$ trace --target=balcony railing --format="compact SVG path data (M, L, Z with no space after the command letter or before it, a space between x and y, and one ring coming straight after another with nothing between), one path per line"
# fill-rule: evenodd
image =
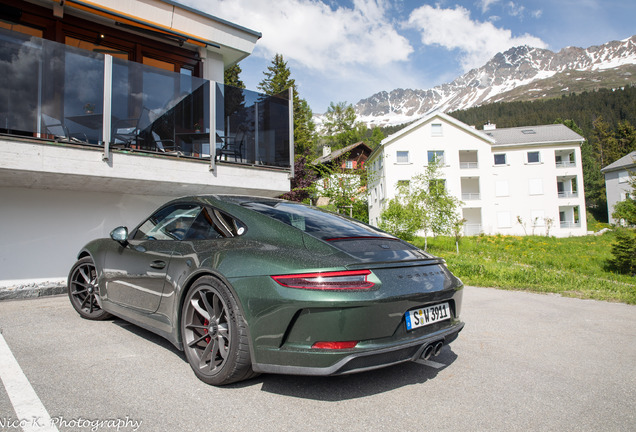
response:
M463 232L465 236L471 236L478 235L482 232L482 228L481 224L464 224L463 227Z
M574 191L562 191L558 192L558 197L561 198L577 198L578 196L578 192Z
M479 200L480 198L480 193L462 193L462 199L463 201L474 200Z
M581 227L581 226L580 222L568 221L561 221L560 224L560 228L577 228Z
M209 160L212 166L217 162L270 166L291 169L293 158L293 134L289 93L273 96L228 86L191 76L172 72L42 39L0 29L0 74L3 78L0 88L0 133L52 140L102 149L107 159L111 150L130 151Z
M477 169L478 167L478 162L460 162L460 169Z
M557 161L556 163L556 167L559 168L572 167L576 167L576 163L573 161Z

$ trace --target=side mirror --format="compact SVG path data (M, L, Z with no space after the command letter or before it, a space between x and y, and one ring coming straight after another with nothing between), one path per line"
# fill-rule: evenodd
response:
M128 232L127 227L122 226L115 228L110 234L111 239L112 239L118 242L123 246L127 246L128 244Z

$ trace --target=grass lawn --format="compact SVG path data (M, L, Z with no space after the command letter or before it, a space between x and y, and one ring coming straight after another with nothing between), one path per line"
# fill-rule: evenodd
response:
M611 246L614 240L614 233L610 232L600 236L593 236L562 238L535 236L483 236L462 238L459 247L459 256L456 251L454 238L444 237L428 238L428 251L445 259L450 270L467 285L494 287L506 289L560 294L564 296L620 302L636 305L636 277L616 274L606 269L606 261L611 255ZM424 238L417 238L413 243L420 248L424 248Z

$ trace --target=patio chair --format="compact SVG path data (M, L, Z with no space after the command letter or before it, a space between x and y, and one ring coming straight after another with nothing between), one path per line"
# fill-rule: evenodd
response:
M229 156L233 157L235 162L243 159L243 148L245 143L246 135L244 128L239 128L237 134L233 137L229 137L225 138L225 144L220 148L216 149L216 156L217 160L221 160L223 157L227 157Z
M176 155L183 155L181 148L171 139L162 139L157 132L153 131L152 130L151 135L157 152L162 153Z
M66 125L61 121L46 114L41 114L42 120L45 127L46 133L54 136L56 140L86 144L88 143L88 139L85 133L71 133Z
M138 149L142 148L142 141L144 140L141 134L144 128L148 127L150 124L150 109L143 107L140 113L139 117L123 119L117 120L113 128L113 139L112 146L126 148L130 149L134 148Z

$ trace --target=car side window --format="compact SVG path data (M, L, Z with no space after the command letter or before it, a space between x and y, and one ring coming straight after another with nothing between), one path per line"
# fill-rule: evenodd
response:
M189 231L186 235L185 240L201 240L233 237L242 235L246 229L242 223L234 218L216 209L204 208L198 215L190 227Z
M183 240L191 226L201 211L201 207L194 204L189 204L181 203L165 207L157 211L140 226L135 233L133 238L136 240Z

